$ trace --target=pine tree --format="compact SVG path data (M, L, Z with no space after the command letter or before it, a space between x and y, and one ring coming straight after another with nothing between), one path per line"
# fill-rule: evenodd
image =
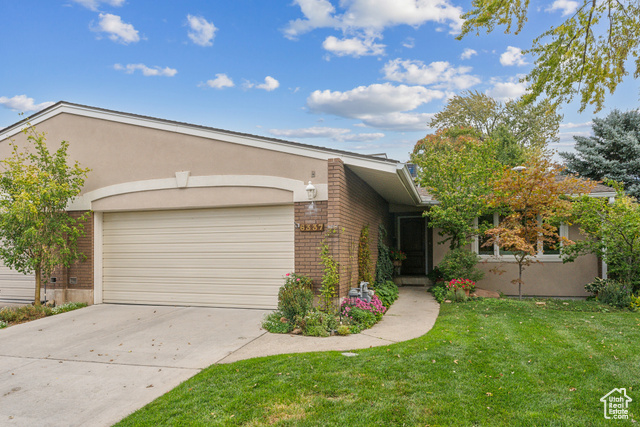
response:
M559 154L565 159L568 173L575 173L580 176L596 180L610 179L623 183L626 193L640 199L640 112L633 111L622 112L614 109L608 116L602 119L594 118L592 127L594 135L589 137L574 136L576 153L563 152Z

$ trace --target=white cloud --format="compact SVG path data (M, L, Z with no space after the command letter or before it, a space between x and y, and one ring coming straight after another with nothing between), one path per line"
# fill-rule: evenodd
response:
M353 134L350 129L341 128L319 127L309 127L311 128L291 129L272 129L269 131L272 135L289 138L329 138L335 141L358 142L368 142L380 139L385 136L383 133L365 133Z
M476 50L469 48L465 48L463 52L460 56L460 59L464 60L469 59L473 56L478 54Z
M407 39L402 44L403 47L408 48L410 49L415 47L415 39L411 37L407 37Z
M126 44L138 42L140 38L137 30L130 24L123 22L120 16L106 13L100 13L98 27L93 30L96 31L108 33L108 38L115 42Z
M411 131L424 131L429 129L428 124L435 114L431 113L416 113L394 112L382 115L366 115L361 117L361 119L366 126L387 130L394 131L408 132Z
M356 38L347 38L339 39L333 36L329 36L325 40L322 45L324 49L338 56L350 56L357 57L369 55L380 55L384 54L385 45L374 43L374 38L365 39L363 40Z
M571 14L575 12L580 4L576 1L570 0L555 0L552 5L544 11L550 12L554 12L560 10L562 11L562 16L566 16Z
M303 34L317 28L332 28L341 30L345 32L362 31L368 34L379 33L389 26L406 25L417 27L427 22L435 22L441 24L448 24L452 33L456 33L460 31L463 20L461 19L462 9L451 5L448 0L340 0L340 6L344 9L341 13L337 13L333 5L327 0L293 0L300 8L305 18L290 21L284 31L286 37L294 39Z
M480 79L468 73L473 69L470 67L453 67L450 63L442 61L433 62L426 66L422 61L414 60L406 60L396 59L387 62L382 69L385 75L384 79L404 83L423 85L436 85L435 88L467 89L474 85L480 83Z
M280 85L279 81L274 78L268 75L265 79L264 83L260 84L250 82L246 81L243 86L248 89L253 88L262 89L270 92L278 88Z
M234 87L235 85L233 82L233 80L223 73L217 73L215 79L208 80L205 84L207 86L216 89L222 89L226 87Z
M295 39L300 35L310 31L316 28L330 27L334 27L339 25L338 21L331 15L336 11L332 4L326 0L294 0L294 3L300 7L305 19L298 19L289 22L287 27L283 30L286 38Z
M213 40L217 29L212 22L208 22L202 16L197 16L187 15L188 24L191 30L188 33L188 37L196 44L204 47L213 45Z
M591 121L587 121L589 122L577 123L571 123L573 122L559 124L561 125L558 126L562 129L572 129L585 127L590 126L594 123Z
M361 86L345 92L325 90L324 91L316 90L307 98L307 105L313 113L326 113L351 118L359 118L366 115L375 115L412 110L435 99L444 98L444 92L428 89L421 86L409 86L403 85L395 86L389 83L375 84L368 86Z
M504 66L512 66L514 65L519 66L523 66L528 64L522 54L522 49L512 46L508 46L506 51L500 56L500 63Z
M485 93L490 96L500 101L505 102L510 100L519 98L526 93L526 83L518 81L520 76L517 78L512 78L505 82L498 79L492 79L493 87L487 90Z
M124 4L125 0L71 0L81 5L90 10L97 11L99 7L102 3L115 7L119 7Z
M144 76L159 76L172 77L177 74L177 70L168 67L162 68L158 66L150 67L143 64L127 64L125 67L120 64L115 64L114 69L121 71L123 71L128 74L132 74L137 70L141 71Z
M326 91L315 90L307 99L307 104L311 112L329 114L347 118L361 120L363 125L376 128L403 131L424 130L428 128L427 123L433 114L408 112L435 99L441 99L445 96L444 92L430 89L420 86L393 85L389 83L366 86L361 86L345 92L324 90Z
M28 97L25 95L17 95L10 98L4 97L0 97L0 105L11 110L21 112L25 112L38 111L48 107L54 104L54 102L44 102L39 104L35 104L33 98Z

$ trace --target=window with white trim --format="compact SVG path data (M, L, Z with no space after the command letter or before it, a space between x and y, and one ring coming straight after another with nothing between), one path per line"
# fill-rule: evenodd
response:
M483 235L475 236L472 246L473 251L479 254L483 258L487 258L491 257L502 261L506 261L510 258L502 258L506 255L512 255L513 252L502 249L496 244L484 247L484 243L490 239ZM555 260L560 260L560 251L562 246L562 242L561 238L568 238L568 227L563 223L558 228L559 239L557 244L553 245L546 243L540 242L538 246L538 252L536 257L540 259ZM484 228L490 228L497 227L502 219L497 213L482 216L477 218L474 225L477 227L484 225Z

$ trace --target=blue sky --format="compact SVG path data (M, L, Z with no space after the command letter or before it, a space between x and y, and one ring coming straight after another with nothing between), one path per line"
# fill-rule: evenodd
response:
M490 34L454 40L461 26L460 13L469 9L471 3L452 0L218 0L203 1L94 0L1 1L0 52L4 60L0 72L0 128L19 121L18 111L30 114L59 100L368 154L384 152L391 157L405 162L415 142L429 132L428 119L442 108L448 98L465 90L477 90L503 100L521 95L525 89L518 79L530 70L533 58L520 52L531 46L531 40L577 7L575 0L532 1L531 14L523 32L517 36L504 34L500 28ZM565 151L572 146L572 135L589 135L593 109L579 115L577 102L563 107L564 120L560 132L561 141L552 147ZM607 97L606 108L596 116L603 117L613 108L626 110L638 107L638 83L628 76L614 95Z

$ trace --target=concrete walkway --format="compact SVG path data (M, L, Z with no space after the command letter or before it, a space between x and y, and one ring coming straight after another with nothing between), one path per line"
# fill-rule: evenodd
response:
M345 351L387 345L408 340L419 337L425 334L433 327L439 313L439 305L430 293L423 287L404 287L399 289L400 294L398 299L391 307L382 320L371 328L358 334L344 337L334 336L325 338L309 337L286 334L274 334L266 332L217 363L230 363L241 360L257 357L281 354L321 351Z

